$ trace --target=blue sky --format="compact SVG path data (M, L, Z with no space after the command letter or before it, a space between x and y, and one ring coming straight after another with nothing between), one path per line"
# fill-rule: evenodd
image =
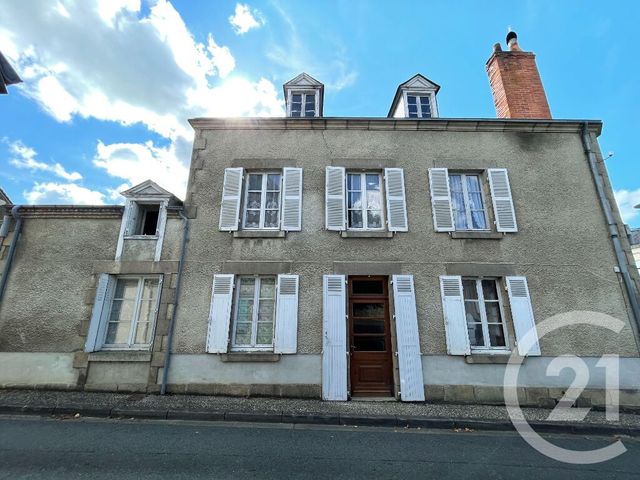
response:
M118 192L149 177L180 196L184 194L192 137L186 118L198 116L228 116L283 115L281 84L304 70L326 84L325 116L385 116L397 86L418 71L442 86L438 98L441 117L496 117L484 67L495 42L503 42L509 25L518 33L521 48L535 53L554 119L603 119L602 151L616 153L607 163L623 216L633 226L640 226L640 217L631 206L640 202L640 170L635 161L639 148L635 137L640 128L640 68L632 37L640 17L640 2L552 1L399 1L353 0L331 1L120 0L27 0L4 3L0 23L0 48L26 82L0 98L0 185L16 203L121 203Z

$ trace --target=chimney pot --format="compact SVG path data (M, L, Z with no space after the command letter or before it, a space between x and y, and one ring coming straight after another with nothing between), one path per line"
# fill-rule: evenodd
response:
M517 38L517 34L513 31L509 31L506 37L506 42L508 47L510 51L519 51L521 50L518 44Z

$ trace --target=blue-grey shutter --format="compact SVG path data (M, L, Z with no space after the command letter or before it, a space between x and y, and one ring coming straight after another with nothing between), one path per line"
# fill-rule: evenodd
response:
M440 276L441 292L446 336L447 350L450 355L466 355L470 354L470 346L467 327L462 284L462 278L459 276Z
M387 208L387 216L388 230L393 231L404 232L408 231L408 226L406 202L404 175L402 168L385 168L385 175L386 200Z
M115 287L116 277L105 273L99 275L94 303L88 331L85 343L85 352L94 352L101 348L104 338L104 330L106 327L107 319L114 287Z
M395 275L392 277L394 300L395 318L400 384L400 396L402 401L425 401L424 382L421 357L413 275Z
M232 301L234 286L234 274L218 274L214 276L208 325L206 351L209 353L226 353L228 348Z
M497 231L500 232L516 232L518 231L513 201L510 186L507 170L503 168L493 168L488 170L488 176L490 187Z
M281 230L286 231L301 231L302 202L303 180L302 181L303 168L290 168L288 167L283 169L283 194L282 209Z
M536 327L530 297L527 280L526 277L518 276L508 276L506 280L512 316L519 354L522 356L537 356L541 355Z
M296 353L297 347L298 302L299 286L299 275L289 275L279 274L278 279L274 347L274 353L291 354Z
M223 189L220 213L219 226L219 230L224 231L238 231L240 210L242 190L243 168L226 168L223 181Z
M323 280L323 341L322 364L322 399L327 400L342 401L347 400L347 349L346 298L345 275L324 275Z
M345 167L326 167L325 188L325 221L327 230L342 231L346 229L346 178Z

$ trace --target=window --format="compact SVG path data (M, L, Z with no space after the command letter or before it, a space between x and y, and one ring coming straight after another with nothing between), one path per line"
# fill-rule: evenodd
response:
M232 350L273 350L276 289L276 276L240 276L237 281L234 322L232 333Z
M159 279L155 277L118 277L115 284L106 326L103 347L109 349L145 349L151 345L159 300Z
M382 229L384 224L381 187L382 183L382 177L380 173L367 172L363 173L347 173L347 225L348 229L359 230L377 230Z
M280 221L281 173L272 172L266 172L264 173L249 173L247 176L245 198L245 206L243 228L248 229L280 229Z
M425 95L407 94L407 113L409 118L431 118L432 116L430 99L430 95Z
M465 314L470 345L472 349L508 349L503 314L498 283L496 279L476 278L463 278L462 280Z
M159 205L140 205L140 219L136 234L141 235L155 236L157 233L157 227L159 215Z
M291 117L316 117L316 94L312 92L303 92L295 93L291 92Z
M487 230L488 227L485 208L482 193L481 177L476 174L450 174L449 177L453 213L455 225L455 230Z

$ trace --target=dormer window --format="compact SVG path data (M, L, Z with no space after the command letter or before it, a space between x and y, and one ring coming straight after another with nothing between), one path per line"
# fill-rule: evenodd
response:
M160 209L160 204L150 204L148 205L138 205L138 217L133 235L156 236Z
M283 85L285 98L287 117L298 118L322 117L324 85L305 73L304 72Z
M418 74L413 77L399 86L397 90L388 115L389 118L406 118L419 119L438 118L438 112L436 95L440 87L422 75Z
M414 93L406 93L407 117L410 118L432 118L431 109L430 95L422 95Z

